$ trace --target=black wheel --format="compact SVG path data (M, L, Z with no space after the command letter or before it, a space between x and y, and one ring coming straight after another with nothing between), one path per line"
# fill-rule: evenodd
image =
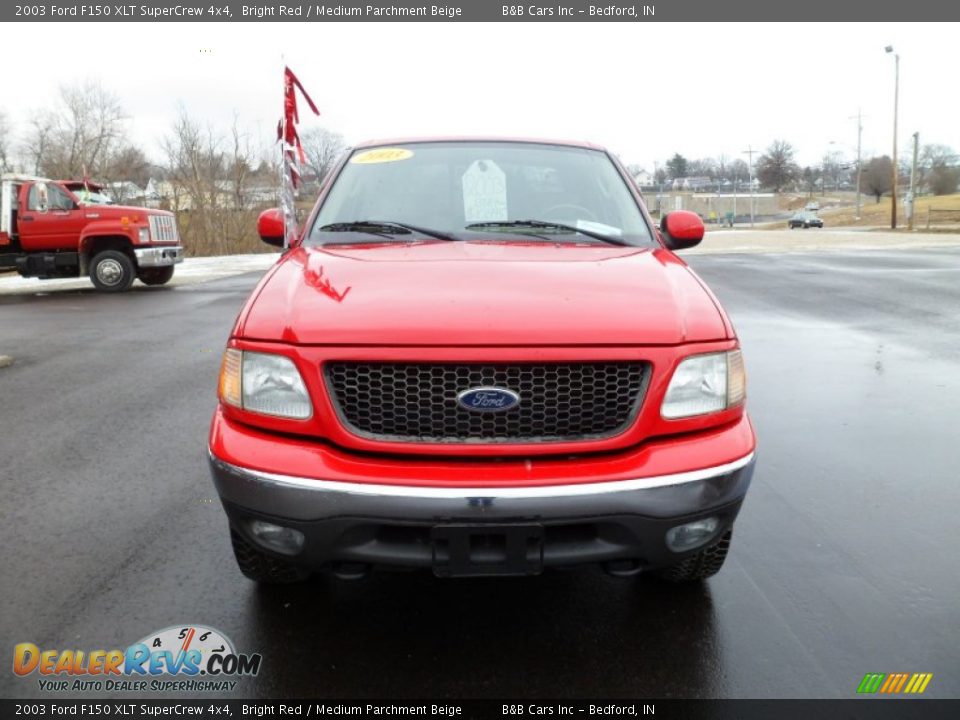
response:
M89 273L90 279L98 290L105 292L121 292L129 289L136 277L135 267L132 259L123 252L115 250L107 250L96 254L90 264Z
M163 267L141 269L138 275L139 280L146 285L153 286L166 284L173 277L174 271L174 265Z
M725 561L731 543L732 529L725 532L717 543L687 558L678 564L657 570L655 574L659 577L674 583L680 583L698 581L708 578L718 573Z
M310 573L294 565L264 553L245 540L241 535L231 528L231 540L236 561L242 573L248 578L257 582L275 584L286 584L298 582L307 579Z

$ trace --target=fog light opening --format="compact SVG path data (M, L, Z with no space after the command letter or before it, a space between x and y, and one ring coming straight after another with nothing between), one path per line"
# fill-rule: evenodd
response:
M610 575L616 577L630 577L638 574L643 571L643 564L640 559L633 558L629 559L620 559L608 561L603 564L603 569Z
M249 523L250 531L254 539L263 546L276 552L287 555L295 555L302 550L305 538L302 532L294 529L259 520L254 520Z
M719 519L715 517L709 517L674 527L666 532L666 543L669 549L674 552L684 552L702 546L715 537L719 524Z

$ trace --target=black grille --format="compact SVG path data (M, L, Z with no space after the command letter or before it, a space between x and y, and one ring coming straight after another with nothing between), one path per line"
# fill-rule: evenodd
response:
M342 422L355 434L374 439L415 442L485 442L586 440L611 436L625 429L635 419L645 388L649 365L635 362L607 362L559 364L427 364L338 362L325 365L327 385ZM517 392L521 400L515 408L499 412L476 412L461 407L456 398L464 390L491 386Z

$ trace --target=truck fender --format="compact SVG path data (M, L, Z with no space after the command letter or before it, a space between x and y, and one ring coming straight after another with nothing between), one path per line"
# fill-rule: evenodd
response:
M79 270L81 277L89 272L89 263L93 248L100 240L109 240L111 246L115 249L133 249L134 239L132 228L113 221L92 222L83 228L78 242Z

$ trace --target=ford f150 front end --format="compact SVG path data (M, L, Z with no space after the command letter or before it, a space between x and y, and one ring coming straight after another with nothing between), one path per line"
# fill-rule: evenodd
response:
M457 140L374 143L354 149L331 175L295 247L289 249L261 281L240 313L224 355L209 445L212 476L230 520L234 550L243 573L259 581L291 581L322 568L351 577L378 566L428 568L443 576L534 574L549 566L598 563L617 575L653 570L672 580L699 580L719 571L753 470L756 438L744 408L746 386L743 360L733 328L712 293L672 251L698 243L704 226L692 213L670 213L656 229L622 166L604 150L589 145L523 141ZM284 234L277 212L266 211L259 222L262 237L275 245Z

